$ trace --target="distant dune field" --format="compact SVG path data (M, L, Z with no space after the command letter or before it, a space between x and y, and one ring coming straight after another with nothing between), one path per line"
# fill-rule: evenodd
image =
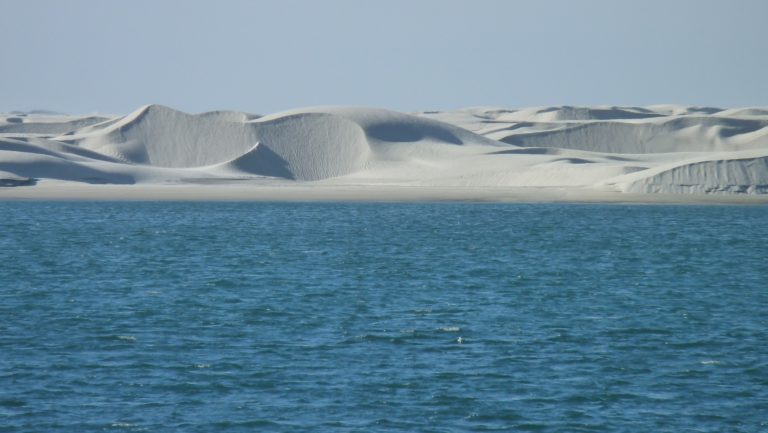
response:
M519 109L470 108L449 112L400 113L381 109L346 107L318 107L298 109L266 116L224 111L190 114L151 104L123 117L71 116L46 113L0 113L0 197L34 197L36 190L76 191L79 186L98 184L134 185L144 191L161 188L200 186L202 191L237 189L298 188L306 192L351 188L365 196L365 187L378 191L415 191L463 191L465 195L489 198L488 191L503 195L503 191L541 191L547 198L570 191L618 197L633 194L768 196L768 108L728 109L663 105L644 107L546 107Z

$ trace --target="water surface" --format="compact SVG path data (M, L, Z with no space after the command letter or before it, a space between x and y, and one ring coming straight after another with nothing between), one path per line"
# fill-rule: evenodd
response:
M568 432L759 432L768 430L768 207L571 205L167 203L0 203L0 432L223 431L436 432L505 431Z

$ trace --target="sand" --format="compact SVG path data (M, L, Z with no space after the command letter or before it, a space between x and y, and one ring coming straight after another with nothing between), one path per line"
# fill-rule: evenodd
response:
M516 110L499 108L471 108L448 112L401 113L380 109L353 107L309 107L265 116L225 111L191 114L151 104L125 116L79 116L0 113L0 199L177 200L332 200L399 201L448 200L541 202L549 201L657 203L768 203L768 110L763 108L719 108L664 105L645 107L541 107Z

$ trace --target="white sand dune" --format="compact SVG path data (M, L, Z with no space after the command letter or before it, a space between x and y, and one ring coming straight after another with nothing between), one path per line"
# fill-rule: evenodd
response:
M768 194L768 148L752 151L736 152L697 157L691 160L660 165L656 167L607 180L606 184L619 186L622 191L640 193L731 193Z
M768 196L768 109L757 107L727 109L665 105L642 107L539 107L514 110L481 106L449 112L400 113L381 109L346 107L311 107L264 116L228 111L189 114L159 105L147 105L126 116L109 117L38 114L0 114L0 185L27 185L14 191L72 187L84 184L129 184L144 188L162 185L219 185L222 192L235 185L265 188L301 185L309 190L335 188L438 188L510 190L524 188L642 194L718 194ZM1 189L0 197L8 194L9 188Z

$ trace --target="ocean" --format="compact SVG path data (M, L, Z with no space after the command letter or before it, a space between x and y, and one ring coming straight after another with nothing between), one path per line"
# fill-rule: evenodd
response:
M534 204L449 204L130 202L0 202L0 432L481 432L768 432L768 206L702 206Z

